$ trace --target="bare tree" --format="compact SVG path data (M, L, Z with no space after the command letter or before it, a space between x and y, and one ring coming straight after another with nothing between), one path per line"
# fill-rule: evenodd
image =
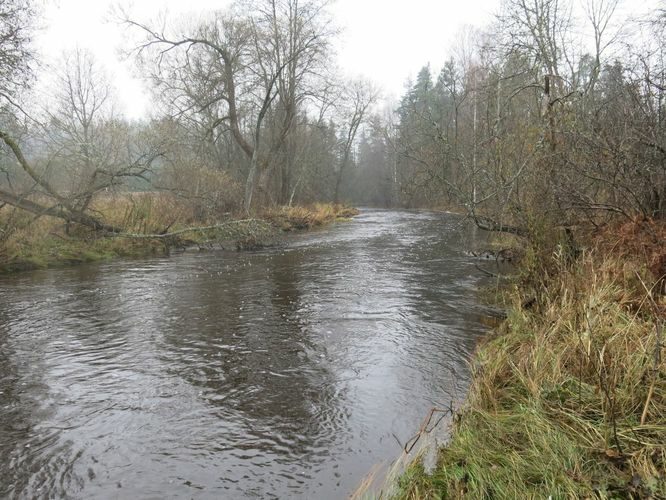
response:
M542 74L553 76L556 86L561 87L563 83L561 72L562 66L570 56L567 52L567 47L564 43L566 36L571 30L572 26L570 1L565 0L506 0L504 4L504 11L500 18L504 29L508 36L509 48L529 55L532 59L533 64L541 69Z
M51 183L60 182L61 188L68 198L72 209L81 212L87 210L95 194L120 184L129 178L141 178L146 181L155 152L138 152L130 127L115 113L112 89L105 73L89 52L77 49L70 53L65 54L57 74L56 88L47 110L48 122L45 128L51 164L57 178Z
M352 82L343 89L340 105L343 125L340 140L340 159L338 167L334 195L334 203L339 203L340 189L344 173L349 165L354 147L357 134L359 129L366 119L370 108L377 100L379 94L369 81L357 80Z
M248 163L245 185L244 210L250 212L260 172L268 172L273 154L284 146L287 137L292 129L299 105L308 93L306 80L326 55L327 38L330 33L325 22L320 22L324 4L309 2L267 0L243 5L237 5L227 13L217 13L211 21L197 26L186 36L170 36L165 28L157 30L146 25L126 18L125 22L141 30L146 37L138 48L138 53L147 56L155 63L153 75L158 87L165 90L177 104L178 116L200 116L205 113L214 118L209 124L212 137L216 137L215 129L227 130L244 154ZM268 120L279 115L279 123L271 144L264 144ZM285 201L289 185L289 167L285 167L281 200Z
M26 154L22 145L7 132L0 131L0 138L18 163L19 169L14 174L18 182L7 182L7 189L0 190L0 200L38 215L51 215L99 230L117 232L118 228L109 225L90 214L89 210L92 199L99 192L121 184L132 178L146 179L152 163L159 153L154 147L140 140L137 133L126 123L114 116L110 96L111 90L90 55L79 50L65 57L53 94L48 100L47 123L33 125L33 136L29 142L30 154Z
M611 27L611 22L620 0L588 0L584 6L586 15L592 26L594 38L594 64L586 91L587 94L593 94L601 70L602 58L604 53L616 40L619 34L618 31L610 36L606 37L608 31Z

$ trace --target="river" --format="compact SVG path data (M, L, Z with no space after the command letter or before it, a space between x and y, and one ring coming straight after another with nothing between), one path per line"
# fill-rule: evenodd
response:
M400 454L400 445L415 433L430 408L463 400L468 382L468 359L484 329L475 291L481 275L463 251L475 245L476 234L455 215L429 212L365 210L352 221L290 238L287 246L252 252L189 252L168 257L121 261L0 276L0 498L345 498L374 464L389 461Z

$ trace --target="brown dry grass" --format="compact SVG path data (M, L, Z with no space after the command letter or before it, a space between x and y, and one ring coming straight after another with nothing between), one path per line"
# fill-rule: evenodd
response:
M156 235L166 232L179 232L178 238L169 241L162 239L117 237L109 238L81 226L71 225L68 229L64 220L46 216L39 217L7 206L0 209L0 272L57 266L113 258L119 256L136 256L167 252L170 245L200 244L205 246L224 241L226 245L240 249L248 249L260 247L273 238L276 231L288 231L324 225L358 213L355 209L327 204L318 204L308 207L287 207L268 210L257 219L248 219L246 224L230 213L218 213L214 211L202 211L199 203L170 193L145 192L141 193L111 193L98 196L92 203L91 212L95 217L132 235Z
M633 221L628 221L612 225L608 225L597 231L593 236L593 242L599 252L605 255L614 255L625 263L622 270L624 282L628 291L638 288L632 282L637 274L649 282L653 278L653 293L657 295L666 295L666 221L638 218Z
M262 218L268 220L284 231L308 229L329 224L338 220L351 218L359 213L357 209L349 206L320 203L316 203L308 206L300 206L280 207L267 210L262 214Z
M666 370L663 295L659 290L664 252L664 224L651 221L637 221L603 229L594 236L593 247L572 261L565 255L557 252L547 266L548 271L533 277L529 287L525 279L509 293L510 313L506 323L479 349L475 359L473 381L467 403L457 419L451 443L440 451L439 464L434 474L428 476L416 462L400 480L400 498L666 498ZM525 310L524 304L537 288L541 290L534 305Z

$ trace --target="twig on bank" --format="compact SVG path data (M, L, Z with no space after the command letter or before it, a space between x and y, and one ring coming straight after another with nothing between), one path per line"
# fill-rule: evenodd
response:
M251 224L263 225L263 229L268 229L270 225L269 223L260 219L239 219L241 220L229 221L215 225L195 227L190 227L166 233L157 233L151 234L133 233L117 232L111 233L107 236L113 237L117 237L137 239L165 239L169 238L190 232L195 232L208 231L227 228L234 225Z
M411 452L418 442L423 434L427 434L433 431L438 426L442 419L449 415L453 415L454 413L452 401L450 407L446 409L444 409L433 407L420 427L419 432L416 434L406 442L403 449L406 454L412 453ZM435 414L440 414L440 416L432 426L430 424Z
M478 270L487 276L491 277L492 278L502 278L502 276L498 274L493 273L480 267L476 262L475 265L475 266L477 270Z

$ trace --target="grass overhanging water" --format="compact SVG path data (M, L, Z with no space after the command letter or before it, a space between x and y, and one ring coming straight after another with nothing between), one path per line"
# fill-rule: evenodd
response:
M591 246L574 258L560 250L538 264L523 262L523 272L503 294L509 318L478 348L473 364L473 380L466 405L455 416L450 442L438 452L437 467L428 474L420 460L414 460L397 482L397 499L447 498L666 498L666 399L665 322L666 224L649 221L634 221L606 229L602 234L590 237Z

